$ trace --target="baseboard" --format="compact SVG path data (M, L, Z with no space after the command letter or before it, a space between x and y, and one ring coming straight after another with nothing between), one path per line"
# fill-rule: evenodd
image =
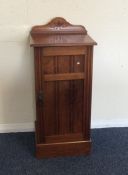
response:
M22 123L8 124L0 124L0 133L4 133L19 132L27 132L34 131L34 122L29 122L31 123Z
M128 127L128 118L127 120L123 119L122 120L116 119L114 120L92 120L91 124L91 128L104 128L119 127Z
M34 122L31 122L27 123L23 123L7 124L0 124L0 133L4 133L17 132L30 132L35 130ZM97 128L103 128L118 127L128 127L128 120L95 120L97 121L93 120L92 119L91 126L92 129Z

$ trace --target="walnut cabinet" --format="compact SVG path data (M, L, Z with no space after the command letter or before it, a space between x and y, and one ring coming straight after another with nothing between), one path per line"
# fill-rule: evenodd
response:
M91 101L92 79L93 46L97 43L87 34L86 30L83 26L77 25L73 25L68 22L62 18L58 17L51 20L47 25L34 26L31 31L31 39L30 43L34 50L35 72L35 82L36 104L36 119L35 123L36 147L36 157L38 158L58 156L83 155L89 153L91 148L90 130L91 110Z

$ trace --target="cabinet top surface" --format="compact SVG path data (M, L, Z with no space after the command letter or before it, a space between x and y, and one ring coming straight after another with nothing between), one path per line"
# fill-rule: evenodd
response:
M73 25L68 22L63 18L57 17L52 20L47 24L46 25L34 26L31 31L30 34L31 35L30 40L30 45L35 47L48 46L66 46L83 45L96 45L96 42L88 35L86 29L85 30L84 26L78 25Z

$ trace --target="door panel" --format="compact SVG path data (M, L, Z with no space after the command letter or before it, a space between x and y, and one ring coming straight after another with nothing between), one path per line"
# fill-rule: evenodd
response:
M72 84L71 88L72 98L71 96L72 102L71 101L72 110L71 108L72 114L72 133L81 133L83 128L82 126L83 122L82 123L83 119L83 109L84 105L83 107L84 95L84 81L82 80L75 80L71 82L71 86Z
M75 140L75 136L80 138L76 140L83 140L83 123L84 95L84 77L80 78L79 79L77 75L81 73L84 73L84 67L85 57L84 55L80 55L74 56L75 55L71 55L69 56L53 56L43 57L43 65L42 80L45 75L49 75L51 77L53 76L52 80L46 82L45 77L43 82L44 100L43 109L44 127L45 143L50 142L50 138L51 139L51 143L54 139L59 140L66 140L67 137L69 141L71 141ZM54 80L55 74L59 75L70 75L70 73L76 73L76 78L71 79L67 80L63 78L63 80Z
M56 117L56 107L55 100L56 96L55 89L55 82L45 82L44 85L44 100L43 109L44 127L44 131L45 135L49 135L56 134L56 130L57 126L55 125L57 125L56 120L57 122Z
M76 56L59 56L43 57L43 73L46 74L50 74L54 73L56 74L63 73L84 72L84 64L85 60L84 55L78 55Z
M65 81L49 82L45 82L44 85L44 117L45 135L53 135L58 134L60 135L68 133L80 133L82 132L82 128L83 108L83 96L84 98L83 92L83 88L84 88L83 84L83 80L73 80L69 81Z

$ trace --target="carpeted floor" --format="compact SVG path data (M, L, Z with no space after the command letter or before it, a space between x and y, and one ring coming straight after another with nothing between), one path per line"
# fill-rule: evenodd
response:
M47 159L37 160L34 156L34 133L20 133L0 134L0 175L128 175L128 128L111 128L107 129L96 129L92 130L92 137L93 145L92 154L88 156L68 157L53 158Z

